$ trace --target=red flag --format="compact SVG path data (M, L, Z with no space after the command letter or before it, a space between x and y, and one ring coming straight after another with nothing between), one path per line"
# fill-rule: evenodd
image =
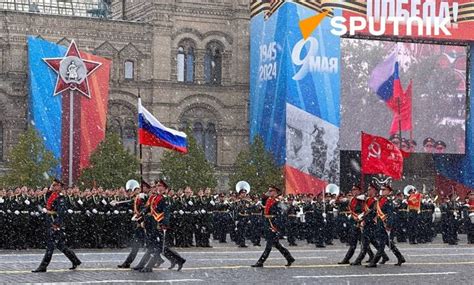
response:
M390 134L394 134L399 132L399 120L401 120L401 131L408 131L413 130L412 125L412 80L404 93L402 87L400 80L399 79L394 81L394 95L391 100L387 104L393 113L393 117L390 132ZM398 100L400 100L400 109L399 111L398 104Z
M402 153L397 146L385 138L371 135L362 132L361 139L361 163L362 167L361 170L363 174L384 174L391 177L396 180L401 179L403 171L403 157Z

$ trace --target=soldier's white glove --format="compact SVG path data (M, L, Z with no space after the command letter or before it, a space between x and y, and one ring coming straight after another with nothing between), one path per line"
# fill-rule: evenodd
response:
M110 205L114 207L115 207L117 202L118 201L114 200L110 202Z
M202 209L201 212L203 214L207 213L206 212L206 210Z
M128 211L129 213L133 213L133 212L130 208Z
M196 210L195 209L194 214L198 214L198 211Z
M81 199L80 198L77 202L78 202L78 205L79 203L82 207L83 203Z
M101 199L103 200L101 201L103 205L107 205L107 201L105 199Z
M28 205L30 205L30 201L29 200L25 200L25 204Z
M36 214L34 212L30 212L30 215L33 216Z
M98 212L95 208L94 210L93 208L92 213L97 214Z
M405 199L401 202L403 203L407 203L407 200Z
M0 198L0 204L3 204L4 203L4 199L2 198Z
M14 213L15 215L19 215L21 213L17 210L15 210Z
M108 211L107 210L106 215L110 215L111 213L112 212Z
M35 212L35 214L37 217L41 214L39 212Z
M323 218L326 218L327 216L327 214L326 213L322 213Z
M42 208L42 211L43 213L47 213L48 212L46 208Z
M215 206L215 203L212 199L210 202L211 205Z
M69 209L66 211L70 214L74 213L73 212L73 210Z
M184 211L180 210L179 209L179 214L182 215L184 214Z
M141 199L144 199L145 198L145 194L143 193L139 193L138 197Z
M329 204L332 205L336 204L335 203L335 200L330 200Z
M10 214L11 212L12 211L8 209L7 212L8 213Z
M229 204L229 203L226 199L224 202L225 205Z
M192 201L188 201L188 203L191 207L193 204L193 202Z
M358 219L361 220L364 216L364 214L362 213L358 215Z
M119 211L118 210L114 210L113 214L114 213L115 214L119 214Z

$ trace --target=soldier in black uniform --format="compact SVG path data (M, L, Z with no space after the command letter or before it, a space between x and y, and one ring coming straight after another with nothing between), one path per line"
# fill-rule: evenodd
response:
M166 195L168 187L166 183L161 179L156 186L155 184L155 190L148 200L142 214L145 218L144 222L147 238L147 251L139 263L134 269L143 272L152 272L152 269L157 263L160 264L164 262L160 256L160 252L164 254L166 258L170 260L171 264L170 269L174 268L177 263L178 267L179 272L186 260L173 250L167 247L165 242L166 236L166 232L169 227L169 200Z
M293 196L289 196L288 199L288 207L286 223L286 229L287 239L290 247L291 246L297 246L296 241L296 239L298 235L298 219L299 221L298 213L300 209L299 208Z
M147 194L150 188L147 183L146 187L144 182L142 182L143 186L143 193L138 187L133 189L134 195L131 206L133 210L132 225L133 223L133 235L131 243L131 250L125 261L117 267L121 268L130 268L131 263L133 262L137 255L140 248L144 246L145 240L145 230L142 224L144 219L142 213L145 207L146 202L148 197Z
M349 249L344 258L339 264L349 264L350 260L354 253L358 242L361 238L361 234L359 226L360 224L365 205L365 195L360 195L363 193L361 188L355 184L351 190L353 197L349 202L349 206L350 216L348 224L348 235L347 237L349 245Z
M314 237L316 225L313 202L313 194L308 194L304 197L303 212L303 224L302 229L303 227L304 236L308 243L314 243Z
M404 198L403 192L398 192L395 196L395 198L393 202L395 215L394 220L394 228L393 230L398 242L407 242L407 237L406 233L407 229L408 211L408 207L407 202Z
M229 229L229 225L232 226L232 221L229 210L230 206L226 198L224 193L220 193L219 198L215 206L215 231L216 237L220 243L226 243L226 239L228 230Z
M65 235L63 223L67 210L66 203L63 195L61 195L62 183L56 180L51 187L53 191L49 197L44 211L49 217L47 220L48 233L47 246L46 252L40 266L31 272L46 272L48 266L52 257L54 249L56 246L72 263L70 270L76 269L81 263L73 251L68 248L65 243Z
M247 197L247 192L244 188L239 191L239 199L234 203L236 219L236 232L235 241L238 246L243 248L247 247L245 243L246 236L250 213L249 210L250 204Z
M183 247L190 247L194 246L193 241L193 237L196 230L196 217L198 213L196 209L195 203L195 199L193 196L193 190L189 186L184 189L184 195L181 200L181 209L183 213L182 225Z
M457 197L455 193L453 193L449 196L449 200L441 206L441 210L443 214L443 228L444 236L443 240L451 245L457 245L458 216L459 218L459 204L456 199Z
M249 208L250 215L249 218L249 238L253 245L256 246L260 246L260 244L262 233L262 207L257 198L257 197L253 196L252 198L252 202Z
M389 247L396 257L397 261L396 266L400 266L405 263L405 259L400 252L396 246L390 233L391 229L393 228L394 222L394 212L393 205L389 197L392 192L392 188L386 185L381 187L382 193L382 197L378 200L376 205L377 217L377 227L375 232L377 243L377 252L370 262L366 267L377 267L377 262L382 258L385 253L384 250L385 246L389 246Z
M317 200L313 203L314 219L315 225L313 229L314 233L313 234L313 240L315 244L316 247L320 248L324 248L326 246L324 245L325 239L325 230L326 218L325 207L323 199L323 193L321 193L317 196Z
M288 267L292 265L295 260L287 249L281 245L279 241L280 237L281 230L284 226L282 222L282 216L280 208L278 205L277 197L281 191L277 187L272 185L273 186L269 186L268 191L262 198L262 205L264 205L264 217L265 221L264 224L265 238L267 243L264 251L259 259L256 264L252 265L252 267L263 267L264 263L268 257L271 251L272 247L276 247L285 258L287 262L286 266Z

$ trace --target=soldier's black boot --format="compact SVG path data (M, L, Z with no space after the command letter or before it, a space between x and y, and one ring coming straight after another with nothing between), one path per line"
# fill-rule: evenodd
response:
M68 248L67 248L63 250L63 252L66 256L72 263L72 267L68 268L71 270L75 270L77 267L77 266L81 265L82 262L81 262L73 251Z
M388 260L389 262L389 258L385 252L384 252L382 256L382 258L380 262L378 263L381 264L385 264Z
M378 262L381 258L383 254L381 252L377 251L377 252L373 258L372 258L371 262L367 265L365 266L370 268L377 267Z
M348 264L351 262L349 262L354 253L356 248L354 247L356 246L350 246L349 249L344 258L341 262L338 262L338 264Z
M366 250L362 249L361 251L354 262L350 263L350 265L354 266L358 266L363 264L361 263L366 254Z
M396 262L395 266L400 266L407 261L405 259L403 256L395 245L392 245L390 248L396 257L397 259L397 264Z
M143 273L147 272L151 272L153 271L152 269L155 265L156 264L161 261L162 264L165 261L159 256L161 255L157 252L155 252L144 267L142 269L138 270Z
M137 270L138 271L144 268L145 266L148 262L151 257L151 252L148 250L147 250L137 266L134 267L133 270Z
M31 271L34 273L45 272L47 271L47 267L49 264L51 260L51 256L45 255L41 263L37 269Z

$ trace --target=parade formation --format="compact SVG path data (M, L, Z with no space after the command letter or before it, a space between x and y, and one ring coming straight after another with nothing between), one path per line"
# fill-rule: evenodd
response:
M73 270L82 263L69 248L123 248L131 245L131 252L119 268L130 268L143 272L150 272L156 266L164 262L160 253L171 262L171 268L181 269L186 260L171 247L210 247L211 237L221 243L234 242L238 247L261 246L261 239L265 238L267 245L263 254L253 267L262 267L273 245L283 254L289 267L295 260L279 241L285 238L290 246L297 246L297 242L305 242L320 247L331 246L336 238L350 247L339 264L361 265L367 253L369 262L368 267L375 267L388 261L384 248L388 247L398 259L396 265L402 265L406 260L396 247L397 243L430 243L437 234L441 234L445 243L456 246L458 233L467 233L469 243L474 243L474 193L470 193L465 200L461 200L454 194L444 199L428 194L420 193L414 186L405 187L404 191L395 191L388 185L369 184L366 191L356 184L348 193L340 192L337 187L327 187L327 193L318 195L283 195L276 186L270 186L267 192L260 197L251 193L248 183L237 183L236 192L215 194L211 189L200 189L194 193L191 187L174 191L162 180L154 182L153 187L144 181L141 185L133 180L127 183L127 189L104 190L100 188L82 191L77 188L63 188L59 181L54 182L50 189L29 189L25 187L0 191L0 219L6 230L2 231L0 243L6 249L48 248L46 254L38 269L32 272L45 272L55 246L71 260ZM146 248L146 253L136 266L131 266L141 247ZM356 258L352 259L359 242L362 249Z

